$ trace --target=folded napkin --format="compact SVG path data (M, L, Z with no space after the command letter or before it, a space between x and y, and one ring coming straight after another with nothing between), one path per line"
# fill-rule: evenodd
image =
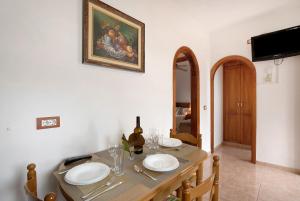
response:
M72 157L65 159L64 164L66 166L75 162L80 161L78 160L91 159L92 157L92 155L88 154L89 155L84 155Z

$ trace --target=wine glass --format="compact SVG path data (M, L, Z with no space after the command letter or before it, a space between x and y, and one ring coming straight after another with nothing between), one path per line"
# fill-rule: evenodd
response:
M134 146L130 144L129 147L129 160L134 160L135 156L134 158Z

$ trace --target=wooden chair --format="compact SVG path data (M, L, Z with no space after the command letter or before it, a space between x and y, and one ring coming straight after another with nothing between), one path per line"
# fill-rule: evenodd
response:
M201 134L198 134L197 137L194 136L189 133L175 133L173 129L170 129L170 137L173 138L179 139L184 142L197 147L202 148L202 138ZM190 179L194 179L196 176L196 183L197 185L201 183L202 182L203 174L203 164L201 163L198 167L196 174L192 175L192 178ZM178 189L177 190L177 197L181 198L182 196L182 187Z
M196 137L189 133L175 133L173 129L170 129L170 137L173 138L179 139L184 142L194 146L196 146L200 148L202 148L202 136L201 134L197 134L197 137Z
M197 199L197 200L201 199L203 195L209 192L210 192L210 196L209 201L218 201L219 199L219 158L216 154L213 158L214 162L213 161L213 166L212 175L200 184L195 187L191 187L190 181L184 181L183 184L183 201L191 201Z
M28 196L28 200L31 201L43 201L37 197L37 183L36 170L35 172L36 165L34 164L29 164L27 167L28 171L27 176L27 181L24 187L25 189L25 191ZM52 201L56 201L56 194L52 192L45 196L44 201Z

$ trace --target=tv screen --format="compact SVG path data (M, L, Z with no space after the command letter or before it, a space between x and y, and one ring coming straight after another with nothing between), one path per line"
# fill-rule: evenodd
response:
M294 27L282 30L261 35L257 36L251 38L252 52L252 61L260 61L269 60L286 57L298 55L300 54L300 26L295 26L297 27Z

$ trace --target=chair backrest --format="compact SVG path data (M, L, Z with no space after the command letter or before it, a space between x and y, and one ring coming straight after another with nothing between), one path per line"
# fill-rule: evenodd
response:
M213 161L213 166L212 175L200 184L193 188L191 187L191 183L188 181L184 181L183 184L183 201L190 201L201 197L205 194L209 192L210 192L210 196L209 201L218 201L219 199L219 158L216 154L213 158L214 162Z
M171 138L175 138L180 140L184 142L200 148L202 148L202 139L201 134L197 134L197 137L194 136L190 133L177 133L172 129L170 129L170 136Z
M28 196L28 200L31 201L43 201L37 197L37 183L36 170L35 172L36 165L34 164L29 164L27 167L28 172L27 173L27 181L24 187L25 189L25 191ZM44 201L52 201L56 201L56 194L52 192L45 196Z

